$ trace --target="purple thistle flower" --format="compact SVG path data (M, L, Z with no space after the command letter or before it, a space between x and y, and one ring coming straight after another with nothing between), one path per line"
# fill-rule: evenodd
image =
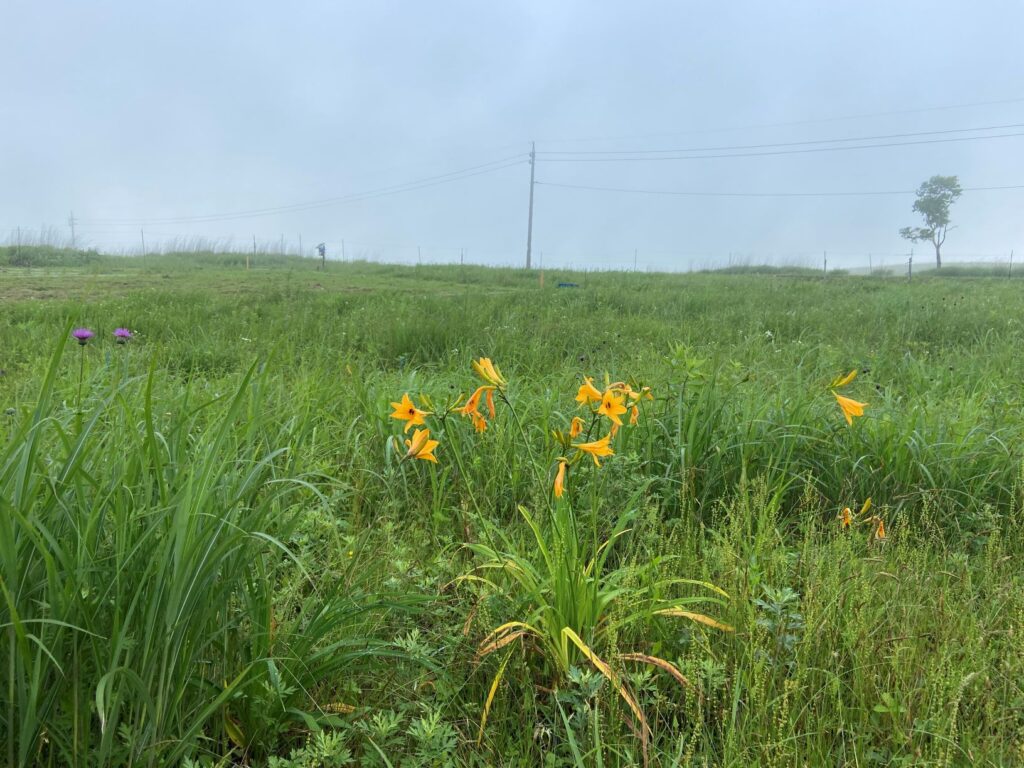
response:
M124 344L134 336L128 328L119 327L114 330L113 334L117 343Z
M78 341L79 345L84 346L88 343L89 339L94 337L94 332L87 328L77 328L72 331L72 336Z

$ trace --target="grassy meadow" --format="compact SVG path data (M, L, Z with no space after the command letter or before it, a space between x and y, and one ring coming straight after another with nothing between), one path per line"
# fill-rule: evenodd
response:
M265 257L246 272L244 255L172 255L125 259L58 251L0 252L0 762L13 766L272 766L276 768L553 766L1008 766L1024 764L1024 385L1024 298L1019 281L959 272L917 279L808 274L545 273L452 266L399 267ZM601 451L613 421L586 398L586 376L622 424ZM848 424L831 389L868 406ZM406 393L422 412L412 423L391 416ZM83 346L70 337L77 326L97 333ZM114 343L117 326L135 333L127 344Z

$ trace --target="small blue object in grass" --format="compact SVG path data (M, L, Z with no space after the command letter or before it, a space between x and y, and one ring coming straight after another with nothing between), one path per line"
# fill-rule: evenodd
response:
M577 288L580 286L576 283L570 282L559 282L557 285L558 288Z

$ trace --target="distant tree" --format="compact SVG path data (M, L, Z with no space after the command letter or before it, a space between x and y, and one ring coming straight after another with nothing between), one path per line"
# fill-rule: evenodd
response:
M942 176L936 175L920 185L917 191L917 197L912 209L923 216L926 227L905 227L900 230L900 236L913 242L928 241L935 247L936 267L941 269L941 249L950 228L950 207L960 196L962 192L957 176Z

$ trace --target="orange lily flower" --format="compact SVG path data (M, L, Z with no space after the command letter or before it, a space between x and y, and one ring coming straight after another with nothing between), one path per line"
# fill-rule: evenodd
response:
M638 421L639 415L639 411L638 406L634 404L630 409L630 417L629 422L631 426L636 425Z
M600 467L599 457L607 457L615 454L609 444L612 435L610 434L598 440L586 443L572 444L578 450L591 456L596 466Z
M863 416L866 404L841 395L834 391L832 392L837 401L848 424L852 426L853 417L859 417Z
M400 402L391 402L391 406L396 410L389 416L396 419L406 421L403 432L407 432L410 427L425 424L425 416L431 415L431 412L421 410L417 408L406 392Z
M494 413L493 406L492 393L495 387L488 385L482 385L471 395L463 406L455 409L455 412L468 417L472 419L475 428L477 432L482 432L486 430L486 421L479 411L481 397L486 393L489 408L492 418Z
M565 486L565 481L567 466L567 462L564 460L559 461L559 467L554 482L554 487L553 491L556 498L561 498L564 492Z
M583 405L602 400L602 393L592 385L592 378L585 376L584 382L580 387L576 397L576 401Z
M439 463L433 454L434 449L438 446L439 441L430 439L430 433L429 429L420 430L416 429L411 440L407 439L404 441L407 448L406 458L413 458L427 460L435 463Z
M634 401L642 399L654 400L649 386L644 386L638 391L633 389L629 384L622 382L616 382L608 388L616 390L629 397L629 399Z
M476 389L463 406L455 409L456 412L466 416L479 413L478 410L481 398L485 392L489 395L494 388L493 386L483 385Z
M841 528L845 529L850 527L852 524L852 513L851 508L847 507L842 510L839 516L841 523Z
M573 417L570 427L569 435L572 440L577 437L582 433L585 423L583 419L579 417Z
M505 387L507 383L500 371L492 362L489 358L482 357L478 360L472 361L472 367L479 377L489 384L501 389Z
M616 424L621 426L622 422L618 415L625 413L627 409L623 404L623 397L615 395L613 389L609 388L601 397L601 404L597 410L598 413L607 417Z

